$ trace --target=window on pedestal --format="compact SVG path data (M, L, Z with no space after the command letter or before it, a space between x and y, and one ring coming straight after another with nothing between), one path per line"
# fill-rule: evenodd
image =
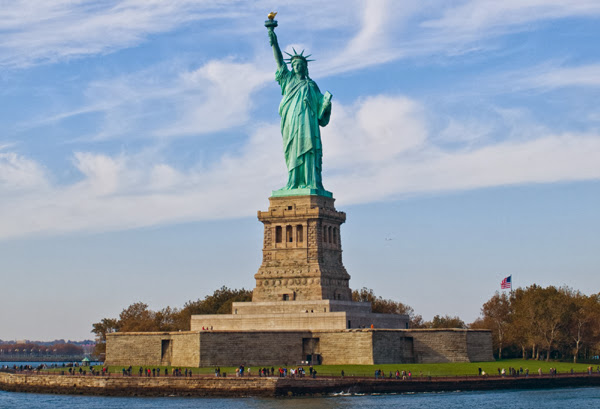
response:
M290 299L290 298L289 294L283 294L283 301L289 301Z
M293 242L293 230L291 225L287 225L289 226L286 226L286 242L290 242L289 243Z
M330 226L329 225L328 232L328 241L329 243L333 243L332 236L332 229L334 229Z
M325 226L323 226L323 242L327 243L328 242L327 239L328 235L327 237L327 227Z
M338 232L337 228L334 227L333 230L333 244L338 244Z
M297 241L298 243L302 243L303 241L303 226L301 225L297 225L296 227L296 231Z
M275 231L275 238L276 243L282 243L282 227L280 226L276 226Z

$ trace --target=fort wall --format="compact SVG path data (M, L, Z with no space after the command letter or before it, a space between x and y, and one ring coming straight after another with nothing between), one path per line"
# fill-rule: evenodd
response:
M106 348L106 365L127 366L131 365L146 366L200 366L200 332L133 332L108 334Z
M274 330L246 331L205 331L108 334L107 339L107 365L135 366L168 365L193 367L204 366L236 366L242 364L254 366L275 365L295 365L307 360L309 356L323 364L331 365L346 364L423 363L493 361L491 331L480 331L453 329L418 329L410 330L356 329L351 330L295 331Z

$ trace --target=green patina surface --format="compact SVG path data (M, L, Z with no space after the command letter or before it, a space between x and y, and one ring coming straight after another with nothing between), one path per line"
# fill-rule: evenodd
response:
M332 193L323 189L317 189L303 188L291 189L283 188L278 190L272 191L272 197L294 196L315 195L327 197L333 197Z
M273 20L265 22L277 65L276 79L280 86L283 95L279 108L284 155L288 173L288 180L286 186L273 192L273 196L319 195L328 197L332 197L331 192L324 190L322 182L322 149L320 127L326 126L329 122L331 111L331 93L322 94L317 85L309 76L308 69L308 58L301 53L288 54L292 70L290 71L285 62L274 31L277 23Z

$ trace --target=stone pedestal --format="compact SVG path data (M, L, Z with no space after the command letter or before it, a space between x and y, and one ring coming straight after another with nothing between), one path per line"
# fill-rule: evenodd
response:
M259 211L258 218L264 225L263 256L262 264L255 275L256 286L253 292L253 302L328 300L351 301L351 291L349 287L350 276L342 264L342 252L340 228L346 217L345 213L336 211L333 198L313 195L298 196L271 197L269 209L265 212Z

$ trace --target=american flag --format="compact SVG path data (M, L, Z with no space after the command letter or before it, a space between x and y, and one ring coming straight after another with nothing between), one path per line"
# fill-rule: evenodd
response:
M511 289L511 287L512 275L503 279L501 283L501 289Z

